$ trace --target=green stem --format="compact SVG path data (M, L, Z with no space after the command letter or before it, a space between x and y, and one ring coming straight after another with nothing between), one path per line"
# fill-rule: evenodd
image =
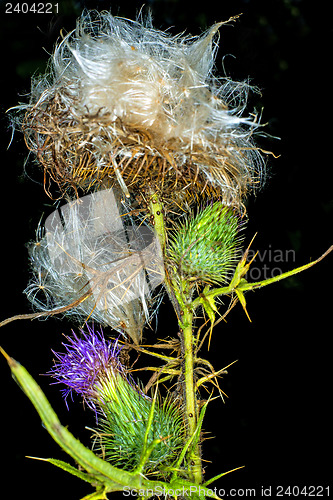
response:
M152 222L154 226L156 234L159 240L162 251L164 257L165 253L167 241L167 236L163 213L163 206L156 192L152 193L151 194L149 202ZM164 284L177 316L179 322L180 318L180 310L178 301L175 294L175 288L166 269L165 271Z
M185 280L181 285L181 289L176 281L169 276L166 269L165 281L164 284L174 307L178 320L182 335L183 343L184 371L183 369L184 385L183 391L185 402L185 417L187 429L187 438L191 439L196 431L198 423L198 409L194 379L193 328L193 312L187 303L190 302L189 298L188 285ZM150 210L155 230L160 242L164 257L166 254L167 237L163 214L163 207L156 192L151 194L150 199ZM187 455L188 470L191 480L198 484L202 484L202 467L201 462L199 440L194 440L195 446L190 446Z
M184 391L185 395L185 405L188 435L189 440L193 436L196 431L198 423L198 407L196 397L196 391L194 381L193 326L193 314L188 307L183 309L182 328L184 351L184 379L185 387ZM190 447L187 459L191 476L189 478L199 485L202 481L202 470L200 453L199 440L196 440L195 446Z
M163 207L157 194L158 193L152 193L149 201L150 207L151 219L152 219L155 230L160 242L162 248L163 254L165 253L166 239L166 232L163 214Z

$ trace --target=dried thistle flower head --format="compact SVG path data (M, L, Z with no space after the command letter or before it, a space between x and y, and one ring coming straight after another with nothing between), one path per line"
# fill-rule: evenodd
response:
M54 353L56 359L53 367L49 373L57 382L67 386L63 393L65 400L74 393L78 393L95 412L99 423L99 428L96 432L99 446L106 458L116 465L129 470L135 468L141 459L144 446L151 447L151 453L146 457L145 473L155 472L166 466L170 466L175 460L184 440L184 428L180 409L168 398L162 405L158 400L152 409L153 400L143 393L136 383L127 375L125 367L121 363L119 357L121 349L117 342L107 341L101 333L88 328L87 333L81 330L80 336L73 333L73 337L66 337L69 343L63 343L66 353ZM146 433L151 410L153 417L147 436Z
M241 246L242 239L239 235L240 225L239 217L229 207L225 207L218 201L198 212L195 216L191 215L183 222L179 223L169 236L169 246L167 251L169 262L175 273L191 281L222 284L228 282L235 267L241 256Z
M215 78L212 71L217 46L214 38L221 24L215 25L200 37L174 35L153 29L149 18L144 24L115 17L107 12L91 12L78 19L76 30L66 35L54 50L46 76L33 82L30 104L17 107L25 112L21 122L28 148L36 153L38 159L52 179L65 191L70 187L88 190L93 186L108 185L118 182L126 196L144 189L151 182L168 200L199 199L204 195L220 197L225 204L239 206L248 189L260 184L263 167L262 156L253 143L252 136L258 124L255 116L243 116L249 89L247 82L234 82L227 78Z
M154 313L153 305L157 296L153 294L154 289L164 281L164 265L158 240L147 226L138 227L121 215L112 190L102 190L71 202L49 216L45 223L45 235L30 245L30 254L33 277L25 292L30 301L40 310L47 311L58 309L65 314L79 318L86 321L90 318L105 326L110 326L120 332L125 333L136 343L140 342L143 326Z

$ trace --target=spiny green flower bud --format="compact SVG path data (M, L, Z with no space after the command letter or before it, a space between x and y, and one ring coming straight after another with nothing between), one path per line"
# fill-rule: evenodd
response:
M195 216L191 216L181 223L177 227L170 235L168 253L170 263L180 275L194 281L199 281L211 283L227 283L234 268L240 257L240 246L242 239L239 235L240 225L239 217L235 214L231 208L223 206L221 202L216 202L201 211Z
M104 407L104 415L101 420L99 431L97 435L105 458L118 467L131 470L138 466L141 459L145 440L147 447L152 446L152 450L144 468L145 474L158 471L162 472L172 465L177 458L184 443L184 426L181 414L178 407L170 400L166 399L163 403L156 401L152 421L148 433L148 438L145 437L150 413L152 406L152 399L144 394L136 387L134 387L123 379L114 388Z

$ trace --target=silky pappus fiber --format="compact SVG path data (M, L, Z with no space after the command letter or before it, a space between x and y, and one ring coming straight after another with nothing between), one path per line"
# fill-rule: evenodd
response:
M238 234L241 228L239 216L229 207L225 207L221 202L215 202L199 212L195 215L188 216L186 220L177 224L176 228L172 230L169 236L168 254L169 262L175 273L190 280L211 283L227 283L241 255L241 249L242 237Z
M58 312L81 322L93 320L104 326L109 326L132 339L135 344L140 342L144 325L149 323L157 311L161 292L155 294L155 290L164 280L164 264L158 239L152 230L144 224L138 225L130 217L123 214L113 190L101 190L84 197L69 201L46 218L43 235L38 235L37 241L30 243L31 280L24 292L35 308L45 314Z
M149 18L141 22L114 17L108 12L90 12L79 19L75 30L66 35L56 47L50 59L47 74L33 80L29 103L17 106L14 121L23 132L28 149L36 154L37 161L44 167L47 179L51 178L59 187L62 194L79 187L84 192L102 187L120 186L127 198L142 191L150 183L156 185L168 203L219 197L227 205L242 206L242 200L248 191L260 186L265 165L260 150L254 145L253 136L260 125L257 112L244 115L248 94L251 89L247 81L235 82L228 78L217 78L213 73L218 31L222 23L214 25L200 36L175 35L154 29ZM44 188L50 189L48 180Z
M88 407L94 410L98 424L94 434L94 449L102 454L104 458L116 466L131 470L144 461L143 471L147 474L157 472L161 473L173 464L184 442L184 426L181 408L168 397L161 403L158 397L154 400L147 396L128 373L120 358L122 348L117 341L106 340L103 334L87 326L87 332L81 330L79 335L75 333L70 337L66 337L65 352L61 353L54 352L55 358L54 366L48 374L66 387L63 392L67 405L67 398L75 393L81 396Z

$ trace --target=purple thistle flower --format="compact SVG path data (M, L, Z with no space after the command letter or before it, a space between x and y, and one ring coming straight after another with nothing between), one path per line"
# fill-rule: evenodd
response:
M68 387L62 391L68 409L67 399L69 395L72 397L73 391L82 396L89 406L96 410L95 402L100 402L99 386L102 381L118 374L124 375L124 369L119 360L119 354L122 348L118 346L118 341L107 341L101 332L96 332L87 325L88 332L86 333L81 329L81 336L78 336L73 330L73 337L65 337L70 342L61 344L66 348L66 353L59 353L52 351L57 360L51 370L47 374L56 379L57 383L63 383Z
M139 464L144 450L150 450L146 465L147 471L155 470L161 463L172 464L183 444L184 431L182 414L178 407L169 398L163 405L156 401L153 408L153 400L145 394L128 374L119 359L120 348L117 341L106 340L101 332L96 332L87 326L87 332L81 330L79 335L73 333L73 337L65 337L69 341L63 344L66 351L62 353L54 353L56 359L53 367L48 374L55 378L57 383L63 383L67 388L62 392L68 409L67 398L75 392L80 395L90 408L94 411L99 428L96 432L99 437L98 448L113 463L130 471ZM153 410L153 420L150 418Z

